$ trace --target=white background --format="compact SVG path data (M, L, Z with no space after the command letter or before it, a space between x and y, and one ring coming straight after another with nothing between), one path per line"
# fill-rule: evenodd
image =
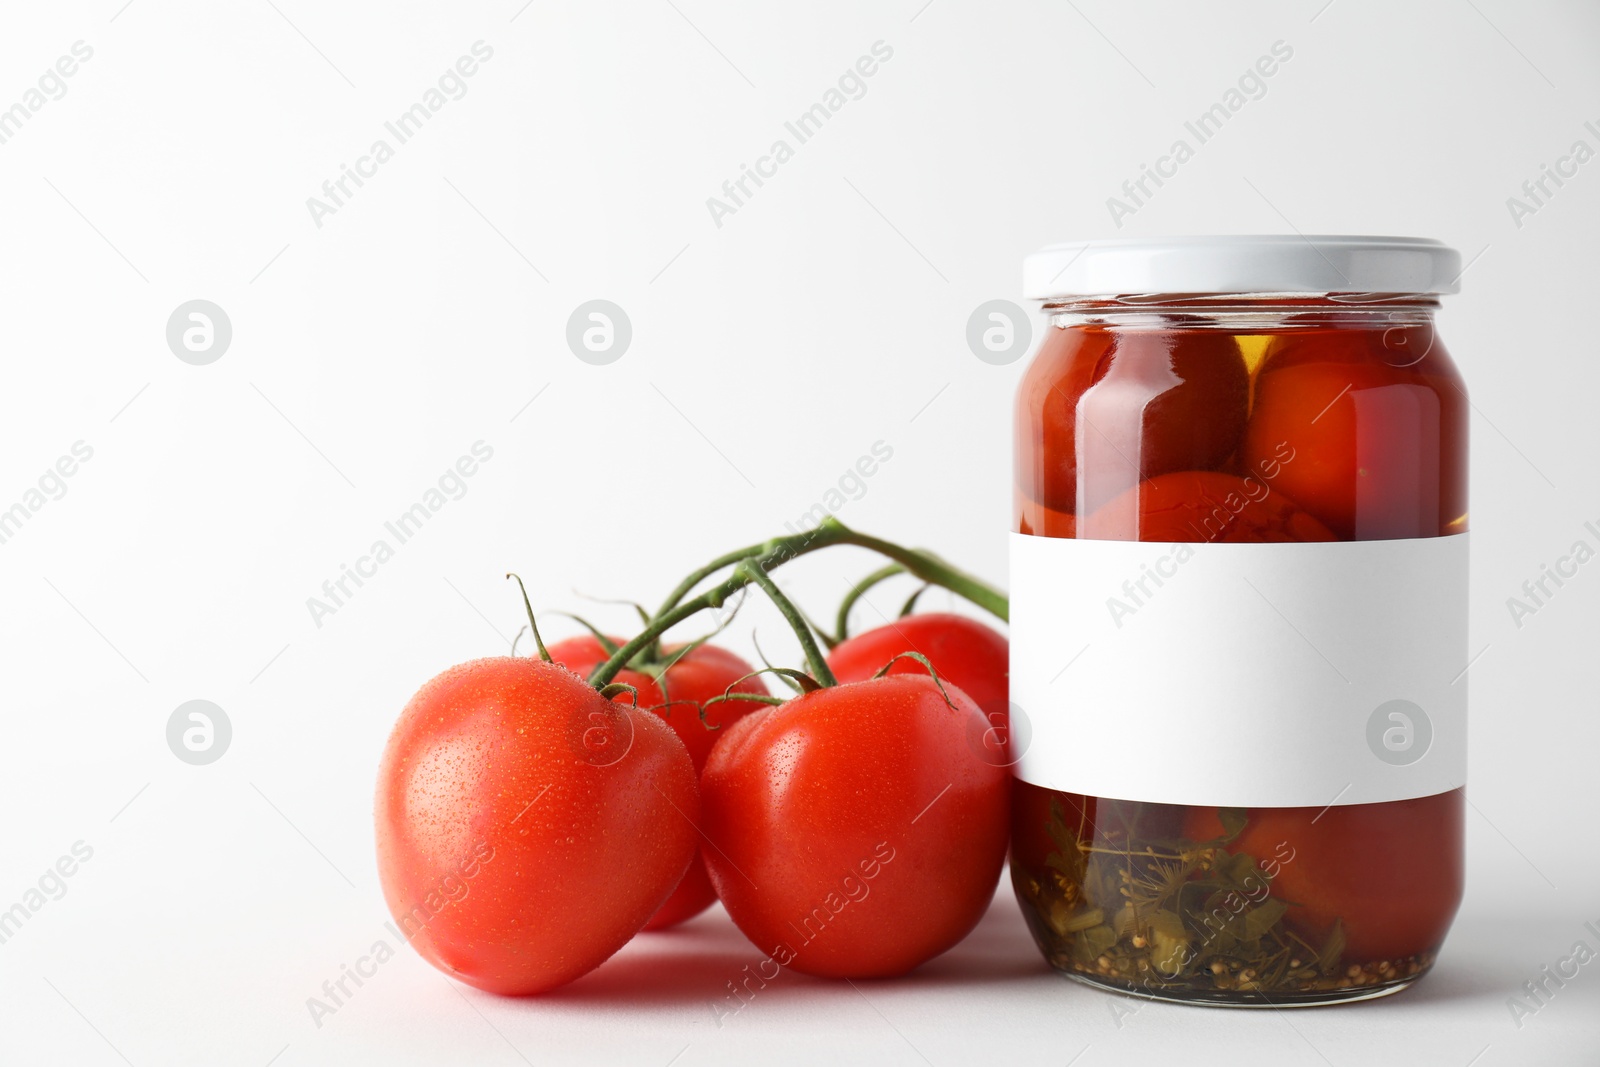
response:
M680 0L620 4L102 1L7 7L0 42L0 108L14 103L79 39L94 56L0 151L4 375L0 505L14 504L79 439L95 454L0 552L6 678L0 908L17 901L79 839L95 854L0 952L0 1062L21 1063L677 1062L1123 1063L1215 1048L1232 1063L1592 1064L1600 1060L1600 963L1590 964L1519 1028L1506 1000L1600 922L1600 837L1595 830L1597 561L1517 628L1505 602L1600 520L1594 336L1600 161L1590 162L1518 227L1505 201L1600 123L1600 12L1579 2L971 3L752 5ZM370 829L374 767L388 728L412 690L449 663L504 650L521 610L502 574L519 568L538 603L627 625L627 610L584 603L573 593L652 600L714 552L782 531L880 439L895 453L839 518L883 536L924 545L1003 583L1009 496L1009 403L1022 363L991 367L967 350L965 321L982 301L1019 298L1020 257L1069 236L1292 231L1434 235L1472 261L1440 325L1473 390L1473 718L1468 900L1435 976L1390 1002L1288 1016L1146 1006L1089 992L1046 973L1004 888L979 934L911 979L854 989L788 976L720 1027L710 1006L755 954L719 912L625 954L563 993L524 1003L459 990L405 952L318 1028L305 1001L383 932ZM495 458L320 629L305 603L480 438ZM306 203L481 38L494 58L336 214L315 226ZM1294 58L1118 230L1105 203L1281 39ZM881 39L894 58L720 228L705 203ZM196 297L218 302L233 321L232 347L210 367L180 363L163 336L172 309ZM593 297L623 305L635 332L624 359L596 368L567 351L566 317ZM167 750L167 716L194 697L225 707L235 738L219 763L193 768ZM822 613L869 561L839 552L785 571L791 592ZM772 617L754 611L735 627L742 648L754 623L774 657L793 655Z

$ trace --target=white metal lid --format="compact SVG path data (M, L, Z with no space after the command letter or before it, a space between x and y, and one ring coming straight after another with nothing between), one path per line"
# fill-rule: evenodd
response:
M1025 258L1024 291L1028 298L1162 294L1275 293L1409 293L1445 294L1458 292L1461 261L1458 251L1429 238L1335 235L1258 235L1104 239L1053 244Z

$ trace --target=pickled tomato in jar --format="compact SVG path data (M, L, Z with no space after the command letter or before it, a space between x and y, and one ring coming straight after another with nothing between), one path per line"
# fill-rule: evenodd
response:
M1433 323L1439 295L1456 292L1459 254L1434 241L1411 238L1287 236L1115 240L1052 246L1028 258L1028 296L1043 301L1051 323L1018 389L1015 423L1011 695L1032 723L1032 742L1016 763L1011 875L1035 941L1052 967L1077 980L1134 995L1217 1005L1313 1004L1372 998L1404 989L1432 967L1461 899L1466 730L1467 394Z

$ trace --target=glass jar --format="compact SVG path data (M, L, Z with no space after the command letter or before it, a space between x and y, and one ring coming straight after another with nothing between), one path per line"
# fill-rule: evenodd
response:
M1015 523L1012 538L1012 702L1032 736L1017 762L1011 870L1016 893L1035 939L1052 967L1089 984L1159 999L1227 1005L1300 1005L1372 998L1403 989L1431 968L1462 896L1466 702L1467 399L1459 374L1433 330L1437 295L1456 291L1460 256L1433 240L1288 236L1103 241L1048 247L1027 261L1028 296L1044 301L1051 323L1019 389L1015 419Z

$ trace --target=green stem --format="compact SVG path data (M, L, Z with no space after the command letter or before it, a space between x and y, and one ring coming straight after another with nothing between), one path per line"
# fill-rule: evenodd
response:
M652 646L657 639L674 625L707 608L718 607L747 584L749 580L742 576L734 576L694 598L656 615L648 626L615 652L592 672L587 681L598 689L609 683L622 668L639 652Z
M832 545L849 544L875 551L901 564L910 573L930 583L948 589L1008 622L1009 604L1004 593L928 553L906 548L850 529L831 516L811 530L746 547L724 555L691 574L671 593L646 628L616 651L590 675L589 682L598 687L609 683L618 671L639 652L650 647L671 627L707 607L718 607L753 580L751 574L738 572L692 599L682 600L699 582L726 567L748 561L765 573L800 556Z
M539 633L531 603L521 577L513 573L507 573L507 579L516 579L525 607L530 629L532 633L541 659L546 663L551 662L551 657Z
M952 591L994 615L1003 621L1009 621L1009 601L1004 593L979 579L951 566L932 554L918 550L908 549L880 539L845 528L841 524L840 528L844 534L839 543L851 544L877 552L903 565L908 572L930 583Z
M836 617L835 632L837 640L841 642L848 638L849 615L857 601L872 587L896 575L904 573L905 568L897 563L891 563L868 575L855 584L841 601Z
M732 566L747 558L763 555L771 550L774 542L769 540L724 554L705 566L691 573L672 590L656 613L658 616L673 609L702 581L728 566Z
M770 540L732 551L721 556L687 576L671 591L656 613L657 617L673 609L702 581L725 568L736 564L744 559L764 554L774 544ZM657 660L661 657L659 635L649 646L648 659ZM650 617L645 616L646 626L650 624Z
M746 559L739 564L735 571L735 575L743 574L765 592L790 624L799 640L812 676L824 686L837 685L837 679L832 673L812 633L810 625L793 603L762 568L759 559Z
M749 574L738 572L692 599L679 601L695 584L724 567L750 560L757 561L762 572L805 553L842 542L849 531L830 517L811 530L787 537L776 538L726 554L690 575L667 600L645 628L592 672L588 682L598 687L608 684L635 654L654 645L664 633L679 622L704 609L718 607L751 582Z
M667 598L657 614L673 609L700 582L727 567L749 558L763 558L765 570L812 551L838 544L848 544L868 549L899 563L907 572L932 584L949 589L1004 621L1009 621L1009 604L1005 593L954 567L928 552L907 548L851 529L829 515L815 528L785 537L779 537L729 552L687 576Z

